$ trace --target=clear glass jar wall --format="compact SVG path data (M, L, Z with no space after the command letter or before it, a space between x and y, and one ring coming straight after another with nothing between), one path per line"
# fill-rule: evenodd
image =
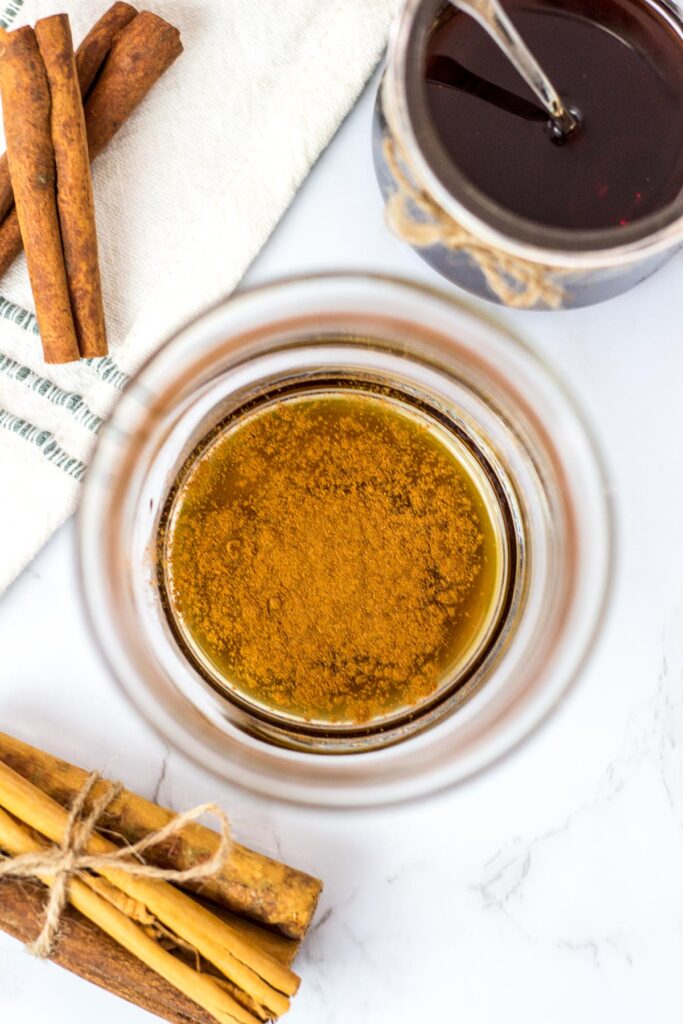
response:
M389 278L333 275L282 282L236 296L177 334L133 379L105 427L89 471L80 516L81 577L92 625L112 670L128 697L168 741L221 776L282 799L333 805L365 805L407 799L445 787L482 769L518 744L549 713L574 678L595 635L603 609L609 566L609 519L600 469L587 431L566 394L539 361L517 341L439 293ZM324 379L377 380L439 412L486 458L505 503L516 563L500 628L484 653L415 715L384 722L375 730L308 730L299 723L275 719L234 700L196 668L174 636L160 602L155 563L158 521L180 465L210 428L258 392Z

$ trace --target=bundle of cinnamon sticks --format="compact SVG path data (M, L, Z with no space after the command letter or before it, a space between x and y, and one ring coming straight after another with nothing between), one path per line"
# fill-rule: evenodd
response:
M257 1024L285 1013L299 982L290 965L313 915L321 887L319 880L233 843L226 861L215 877L201 883L201 899L161 880L125 876L114 866L80 873L69 885L70 908L63 916L52 958L74 972L177 1024L234 1024ZM0 851L13 857L38 852L62 840L69 806L82 790L87 773L0 732ZM113 839L127 845L161 829L173 818L172 813L125 790L106 808L86 848L100 852L114 848ZM26 941L36 938L45 904L45 888L55 881L44 875L38 883L9 877L0 878L0 927ZM220 836L199 824L189 823L167 843L151 847L145 857L149 864L185 871L217 850ZM104 783L98 783L87 798L86 815L99 799Z
M0 33L0 86L7 151L0 159L0 276L25 248L45 360L55 363L100 356L107 352L90 163L98 156L163 73L183 51L177 29L147 10L140 13L128 3L118 1L101 17L74 53L68 18L64 13L40 20L35 26Z

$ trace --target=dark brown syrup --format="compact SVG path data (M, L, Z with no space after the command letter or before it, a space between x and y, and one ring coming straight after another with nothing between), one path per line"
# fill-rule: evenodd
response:
M683 39L660 11L642 0L505 0L506 10L566 103L581 114L581 127L575 134L559 141L538 101L497 46L468 14L445 11L428 40L425 71L428 108L439 140L453 163L482 192L509 211L546 226L590 230L624 226L664 208L678 197L683 188Z

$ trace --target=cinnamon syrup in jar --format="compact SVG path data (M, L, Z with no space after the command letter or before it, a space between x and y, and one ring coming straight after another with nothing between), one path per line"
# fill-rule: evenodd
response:
M622 227L660 210L676 200L683 189L683 38L662 11L642 0L505 0L505 7L522 36L564 100L581 118L579 131L559 140L543 109L503 53L473 18L450 7L443 11L429 37L425 61L427 107L438 139L449 159L477 189L506 210L544 226L576 230L597 230Z
M170 626L187 656L202 676L237 703L265 714L317 726L375 724L423 705L495 641L509 584L509 547L503 530L504 510L483 466L461 438L436 418L391 393L332 385L309 392L278 396L218 425L188 460L168 501L158 545L160 590Z

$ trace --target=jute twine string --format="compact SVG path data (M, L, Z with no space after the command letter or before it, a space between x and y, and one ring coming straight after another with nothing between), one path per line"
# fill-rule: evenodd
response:
M403 169L404 158L398 154L395 139L388 135L383 141L383 153L396 187L387 204L385 213L388 225L396 235L417 248L440 245L452 251L463 251L479 267L491 291L508 307L529 309L541 303L552 309L560 308L565 294L563 289L553 278L553 268L514 257L484 242L459 224L436 203L428 194L413 183Z
M213 803L200 805L174 817L167 825L137 842L104 854L95 855L86 853L86 847L96 828L98 820L108 807L120 794L123 788L120 783L109 783L103 793L94 803L88 817L83 817L86 801L101 775L95 772L90 775L73 803L61 843L39 852L22 854L0 860L0 877L36 878L45 875L53 877L41 932L35 941L27 947L37 957L49 957L58 934L62 915L68 901L70 880L91 871L111 867L132 877L162 880L177 883L202 880L215 876L225 864L231 845L229 823L223 811ZM216 853L207 860L186 870L163 869L137 861L147 849L176 835L190 822L207 813L217 815L221 828L221 840Z

